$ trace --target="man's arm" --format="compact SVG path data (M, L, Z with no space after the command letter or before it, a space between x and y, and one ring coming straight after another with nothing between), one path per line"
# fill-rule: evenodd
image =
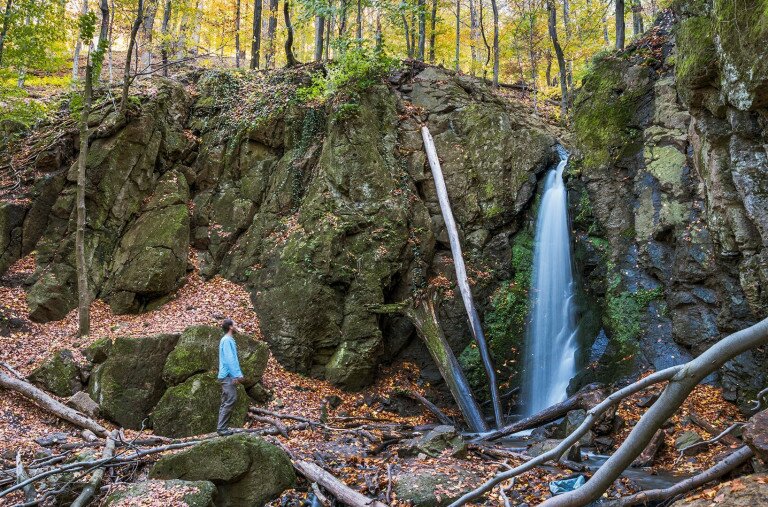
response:
M229 357L230 361L229 368L230 372L235 379L242 380L243 376L239 363L236 346L234 339L229 339L229 346L230 352Z

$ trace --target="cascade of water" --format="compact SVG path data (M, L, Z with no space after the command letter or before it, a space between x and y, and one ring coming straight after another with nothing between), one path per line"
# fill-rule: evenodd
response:
M567 194L562 175L568 160L568 154L563 150L559 150L561 159L557 167L547 173L536 224L533 269L530 294L531 313L526 334L525 367L522 389L525 414L530 415L565 399L568 383L575 374L576 342L577 327L567 201Z
M503 426L503 420L500 407L500 400L496 381L495 370L490 357L490 353L480 324L480 320L474 304L467 276L457 228L452 212L442 172L431 134L426 126L422 126L422 135L433 176L440 205L449 238L457 280L468 317L471 331L476 342L488 377L496 424L499 428Z

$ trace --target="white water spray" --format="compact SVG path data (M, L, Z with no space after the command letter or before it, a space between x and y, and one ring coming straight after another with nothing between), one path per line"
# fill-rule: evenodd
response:
M577 345L576 341L577 327L567 201L567 194L562 175L568 160L567 152L560 150L561 160L556 168L547 173L536 225L533 267L530 296L532 307L526 335L525 368L522 389L526 416L565 400L568 383L575 374Z

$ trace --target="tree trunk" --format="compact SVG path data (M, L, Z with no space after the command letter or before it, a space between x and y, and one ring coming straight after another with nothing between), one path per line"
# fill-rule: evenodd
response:
M2 27L0 30L0 67L2 64L3 52L5 39L8 31L13 0L6 0L6 4L3 17L3 22Z
M169 37L169 28L172 6L172 0L166 0L164 7L161 29L162 42L161 49L161 55L163 70L163 75L167 77L168 75L168 48L170 44Z
M656 432L670 417L674 415L693 389L705 378L716 371L732 358L750 349L768 344L768 318L746 329L733 334L719 341L696 358L686 364L670 381L659 398L646 412L617 451L604 463L584 486L569 493L548 500L541 505L551 507L582 506L598 499L605 491L646 447Z
M90 331L90 306L91 300L88 285L88 272L85 253L85 234L86 212L85 202L86 184L86 163L88 155L89 139L89 131L88 124L92 99L92 72L91 65L87 62L85 72L85 85L80 124L80 150L78 156L77 189L77 215L76 238L76 261L78 296L78 335L82 337L88 335Z
M418 0L418 44L417 59L421 61L425 61L426 26L426 11L425 0Z
M616 34L615 48L619 50L623 50L625 45L625 23L624 18L625 4L624 0L615 0L615 12Z
M375 42L375 46L377 50L381 50L383 46L383 40L381 22L381 13L377 8L376 13L376 23Z
M479 37L479 26L477 12L475 5L475 0L469 0L468 3L470 19L470 75L474 77L476 74L478 63L478 56L477 41Z
M324 40L325 18L318 14L315 18L315 25L314 56L314 61L319 62L323 59Z
M131 28L126 56L124 71L122 91L121 104L120 109L123 114L126 111L127 107L129 87L131 82L130 78L131 62L132 54L136 44L136 37L142 22L143 18L144 5L143 0L138 0L137 9L137 15Z
M494 87L498 87L499 81L499 62L500 58L499 37L499 15L497 3L497 0L491 0L491 4L493 13L494 30L493 45L493 83Z
M461 0L456 0L455 21L456 19L455 30L455 71L458 72L460 71L460 49L461 21L460 17L461 11Z
M99 70L101 69L104 56L111 44L111 41L109 37L110 27L111 21L108 0L100 0L101 21L98 44L97 48L101 54L101 61L98 66ZM92 77L94 82L98 82L100 78L99 74Z
M286 64L287 67L291 67L297 65L297 61L294 56L292 47L294 36L294 32L290 17L290 9L289 0L285 0L284 5L284 16L287 33L285 44Z
M277 18L278 0L270 0L269 8L270 12L267 25L267 51L265 57L266 68L274 68L275 42L275 36L277 25Z
M555 0L547 0L547 8L549 12L549 20L548 25L549 33L556 55L559 69L561 90L561 117L563 122L567 124L567 107L568 101L567 78L566 74L567 70L563 52L558 40L557 31L556 9L554 3Z
M95 421L87 417L73 409L64 405L43 391L23 380L12 377L0 371L0 387L18 392L41 408L81 428L88 429L98 436L105 437L108 435L108 431Z
M437 0L432 0L431 8L430 27L430 37L429 62L434 64L435 60L435 50L436 30L437 8Z
M157 9L156 0L151 0L146 4L145 14L142 27L143 37L143 45L145 50L143 51L141 59L142 68L146 70L151 70L153 59L152 47L153 39L153 29L156 12Z
M363 19L362 0L357 0L356 28L356 37L358 41L358 45L362 45L363 31Z
M631 7L632 11L633 23L633 35L636 37L640 36L644 31L642 15L642 5L640 0L632 0Z
M78 36L76 43L74 51L73 59L72 76L72 80L75 81L79 79L79 62L82 45L82 40ZM88 0L83 0L82 7L80 13L82 15L86 15L88 12Z
M253 34L252 36L250 69L257 69L259 66L261 30L262 12L262 0L254 0Z
M404 28L404 32L406 44L407 54L408 58L413 58L413 49L411 43L410 35L410 31L407 19L405 15L406 14L402 14L402 20Z
M418 307L414 306L405 311L414 324L421 338L439 370L471 431L478 432L483 432L487 430L487 426L462 370L445 337L437 319L433 301L429 298L425 298Z
M240 35L241 13L241 0L236 0L235 17L235 52L236 68L240 68L241 51L240 42Z
M333 30L333 16L332 14L326 18L325 45L325 59L330 61L331 57L331 42Z
M83 507L87 505L99 489L106 469L105 467L99 467L93 474L91 479L75 500L70 507ZM105 447L102 453L102 459L110 459L114 454L116 442L119 434L117 430L113 430L107 438Z
M308 461L294 461L293 466L299 473L308 479L310 483L317 483L334 496L341 503L350 507L387 507L386 505L374 499L369 498L351 488L317 465Z
M339 25L338 33L340 39L343 39L346 33L347 27L347 0L340 0Z
M531 12L529 15L529 35L528 39L529 45L529 56L531 63L531 73L533 102L534 114L538 114L538 99L537 95L538 91L537 82L537 61L535 43L535 13Z

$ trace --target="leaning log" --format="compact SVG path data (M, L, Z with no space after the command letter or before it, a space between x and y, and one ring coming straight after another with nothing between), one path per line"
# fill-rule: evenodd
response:
M413 322L419 335L425 344L455 400L469 428L475 432L483 432L487 430L487 426L467 380L449 344L437 319L433 299L428 297L419 302L418 306L413 305L405 309L405 313Z
M312 483L317 483L330 493L340 502L350 507L387 507L384 503L374 500L352 489L317 465L307 461L293 461L294 468Z
M637 458L633 461L631 466L637 468L651 466L656 456L664 443L665 430L659 429L656 433L651 441Z
M25 381L20 379L14 378L0 371L0 387L18 392L41 408L79 427L89 430L101 437L106 437L109 432L100 424L77 411L64 405L40 389Z
M103 477L105 471L105 467L99 467L93 474L89 482L71 505L71 507L83 507L89 503L100 487ZM107 438L106 444L102 456L103 459L109 459L114 455L116 440L118 437L118 433L115 429Z
M578 409L590 410L606 398L607 393L603 386L595 384L590 384L572 396L560 403L551 406L539 412L500 429L481 436L480 440L493 440L522 431L538 427L564 417L568 412Z

